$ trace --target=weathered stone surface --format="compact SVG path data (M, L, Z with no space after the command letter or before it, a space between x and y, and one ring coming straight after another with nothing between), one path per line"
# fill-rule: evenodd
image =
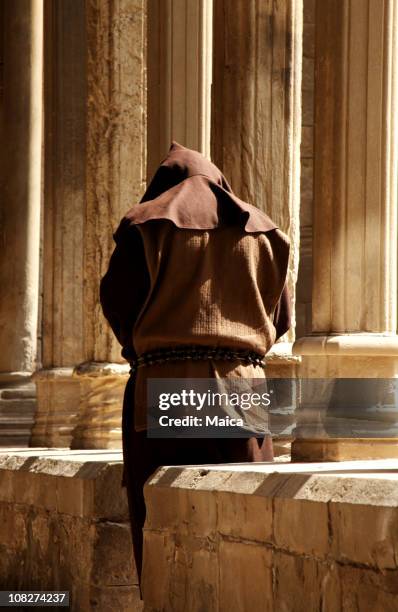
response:
M219 581L219 600L218 605L220 610L233 610L237 612L243 612L247 610L272 610L272 551L261 546L248 543L220 541L218 560L220 574ZM215 605L211 610L218 610Z
M239 0L214 0L214 46L212 97L212 158L224 173L238 196L266 211L291 240L291 252L288 281L293 304L298 269L300 182L301 94L302 58L302 19L303 5L301 0L288 0L282 3ZM294 319L289 339L293 339Z
M308 23L312 24L315 23L316 0L304 0L303 5L303 20L304 24L308 24Z
M338 579L333 572L333 566L319 564L316 560L298 556L287 555L280 552L273 552L274 582L274 593L273 606L270 611L277 610L283 612L317 612L322 609L328 612L336 612L341 610L339 594L340 587Z
M115 612L116 610L122 612L140 612L142 609L143 603L140 598L139 590L138 586L119 586L115 587L92 587L90 590L90 595L87 608L80 608L83 609L96 610L99 612Z
M210 154L210 101L212 83L213 5L212 0L204 0L197 2L150 0L147 4L148 40L147 83L148 145L147 168L147 179L151 179L159 164L168 151L172 140L176 140L183 145L201 152L208 158Z
M323 0L317 12L316 92L315 97L316 134L315 139L319 150L315 151L314 258L313 332L396 332L397 275L396 182L397 169L396 68L393 58L397 43L397 15L389 3L365 1L353 4L347 13L343 4L336 5L332 0Z
M199 612L217 605L218 575L218 561L213 540L209 537L201 538L193 536L177 536L175 538L175 546L174 553L170 568L170 584L174 586L170 589L169 602L169 612L184 612L188 610Z
M341 490L336 490L331 499L330 510L330 527L332 534L331 543L333 556L343 562L350 559L359 564L363 564L384 570L389 569L397 569L398 565L398 492L395 481L374 480L370 489L368 480L358 482L347 478ZM351 502L345 502L348 496Z
M398 461L387 461L305 464L286 463L162 468L146 484L147 513L143 575L145 607L150 611L233 610L245 612L252 608L272 612L337 612L341 610L394 610L398 605L397 571ZM201 517L207 503L209 508L209 523L197 519L196 511Z
M37 393L37 405L31 439L31 445L36 446L71 447L72 433L76 425L77 414L79 410L80 392L79 381L72 378L73 368L53 368L46 370L41 370L35 373L33 379L36 385Z
M328 553L329 545L328 518L328 509L327 504L313 503L309 501L301 501L294 499L287 499L275 498L274 503L274 536L276 546L289 550L295 551L301 554L310 554L318 556L323 556ZM289 530L285 527L289 525Z
M93 562L91 578L94 584L112 586L129 585L133 582L137 583L137 577L131 554L131 536L129 523L118 523L107 521L96 524L96 540L94 546Z
M121 454L109 455L109 464L106 454L77 455L72 451L50 451L52 457L43 455L33 449L26 453L14 456L0 455L0 501L26 504L49 510L81 517L92 516L100 519L105 517L112 520L127 520L128 513L125 489L121 490L122 470Z
M303 53L304 57L314 58L315 52L315 24L305 23L303 25Z
M124 390L128 377L129 366L125 364L86 362L74 368L53 368L36 372L34 378L37 388L37 407L31 441L32 446L45 446L81 448L97 448L101 449L121 447L121 410Z
M91 0L87 2L51 3L46 10L45 87L45 154L46 158L44 217L43 261L45 268L43 306L43 363L45 368L76 365L89 360L120 362L120 348L102 314L98 298L100 280L105 271L114 245L112 234L124 213L140 197L145 183L145 153L146 147L144 42L145 22L145 8L143 0L122 0L114 4Z
M392 458L398 456L398 448L396 442L396 438L322 438L303 437L293 441L292 446L292 459L295 461L344 461L351 460ZM318 435L322 430L323 424L322 417L322 413L319 414L319 426ZM300 422L300 416L298 418L302 436L303 434L303 427L306 427L306 422Z
M273 536L272 501L266 497L255 493L250 494L225 492L217 492L218 522L218 530L222 535L241 538L261 542L272 542Z
M313 125L314 115L314 98L313 91L309 90L303 90L302 95L302 121L303 125Z
M315 125L314 176L314 207L311 196L312 180L306 160L302 160L302 214L309 226L313 215L313 280L311 324L307 326L303 303L299 315L304 336L294 347L296 354L302 355L301 376L337 377L346 378L396 377L398 365L396 335L397 285L397 227L396 223L398 154L396 109L397 99L395 54L397 46L397 14L392 5L378 0L350 3L349 11L343 2L305 0L304 6L303 119L303 153L309 154L310 126ZM303 401L304 411L298 413L296 434L298 438L307 437L306 441L298 440L293 443L292 455L295 460L339 460L361 458L396 456L397 449L392 432L390 443L376 440L346 440L352 433L340 433L341 440L328 441L323 428L324 415L320 415L318 427L311 431L302 417L307 407ZM327 334L340 334L339 347L335 352L323 351L334 337ZM315 122L311 121L311 92L315 83ZM313 350L313 334L317 334L318 352ZM312 47L311 34L315 25L315 54ZM332 416L335 408L332 401L328 411ZM361 351L360 341L369 348Z
M302 130L301 147L301 158L312 158L313 154L313 144L314 135L312 126L303 126Z
M120 489L122 481L123 471L123 467L121 463L122 458L120 453L118 462L109 458L109 464L96 475L94 483L94 488L92 504L93 510L93 514L98 518L107 517L112 520L118 521L125 520L129 517L128 509L127 496L124 489Z
M31 381L31 377L18 377L13 381L12 376L0 374L0 446L9 447L27 447L29 444L36 406L36 390L35 386Z
M92 448L102 449L107 448L121 448L121 408L123 404L124 391L128 378L129 366L116 364L88 362L79 365L74 371L73 377L79 384L79 406L71 441L71 448L77 449Z
M0 261L0 341L0 372L29 374L34 370L37 357L37 336L39 293L40 223L41 181L42 173L42 128L43 106L42 92L43 70L43 2L39 0L23 0L6 4L2 7L2 57L1 134L2 142L7 144L1 156L1 188L0 235L2 254Z
M398 576L397 571L387 571L377 573L369 569L343 566L338 566L338 577L340 582L341 598L339 609L350 612L372 612L376 611L385 612L396 612L398 605Z
M174 542L168 533L144 530L144 547L142 585L143 595L145 603L155 609L162 609L169 610L169 590L171 586L170 576L174 553Z
M118 462L106 464L106 453L96 455L92 452L85 456L69 451L67 455L61 450L36 451L29 449L12 455L0 454L0 586L4 589L55 589L70 590L71 610L140 610L141 606L133 560L130 530L125 493L121 488L121 455Z
M114 244L112 233L127 210L140 199L145 185L146 154L146 3L142 0L120 0L116 3L91 0L84 3L87 51L86 94L85 198L84 209L85 235L84 250L79 264L82 268L84 295L83 309L84 317L84 353L76 363L89 360L108 362L121 362L120 347L104 317L98 300L100 279L105 272Z
M91 0L85 2L48 3L45 13L45 147L43 246L43 364L46 371L62 367L73 368L82 363L121 363L120 346L103 315L99 301L99 286L114 247L113 234L121 218L132 204L139 201L145 185L146 147L146 3L142 0L121 0L116 3ZM77 448L121 448L121 409L126 370L119 372L105 372L102 380L78 368L75 372L79 378L66 381L60 377L38 376L38 408L32 443L39 446L62 445Z

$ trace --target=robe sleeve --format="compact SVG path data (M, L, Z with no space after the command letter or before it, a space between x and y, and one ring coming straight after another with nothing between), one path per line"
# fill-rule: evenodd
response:
M277 340L288 331L291 325L291 303L288 289L286 284L285 284L279 300L275 309L274 314L273 322L276 330L276 340Z
M133 327L149 292L149 277L142 238L137 228L124 219L114 235L116 246L111 257L108 269L101 281L100 288L100 300L103 312L113 331L118 341L123 346L122 355L127 359L136 355L133 346Z

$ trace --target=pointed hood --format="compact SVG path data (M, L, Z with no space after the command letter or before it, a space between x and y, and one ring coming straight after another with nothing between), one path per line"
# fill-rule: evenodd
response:
M173 141L167 156L160 165L149 185L139 205L129 210L125 217L125 223L137 225L156 219L168 219L181 229L213 229L229 223L241 223L247 233L266 232L277 228L270 218L261 210L239 199L233 192L226 179L218 168L198 152L188 149Z

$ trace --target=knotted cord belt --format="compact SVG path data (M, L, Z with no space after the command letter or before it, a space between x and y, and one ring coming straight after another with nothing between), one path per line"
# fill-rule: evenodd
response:
M149 365L158 364L170 361L205 360L239 361L247 365L253 365L265 367L264 356L252 350L238 349L234 349L222 347L211 347L198 345L196 346L188 346L158 349L146 352L134 359L130 360L130 375L134 374L138 368L144 367Z

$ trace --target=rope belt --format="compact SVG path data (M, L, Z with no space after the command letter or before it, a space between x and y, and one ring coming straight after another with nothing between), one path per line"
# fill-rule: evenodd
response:
M190 346L167 348L158 349L146 352L137 357L136 359L130 360L130 374L134 374L138 368L144 367L149 365L158 364L170 361L199 360L210 360L239 361L247 365L255 365L265 367L264 356L252 350L237 349L233 349L222 347L212 347L196 345Z

